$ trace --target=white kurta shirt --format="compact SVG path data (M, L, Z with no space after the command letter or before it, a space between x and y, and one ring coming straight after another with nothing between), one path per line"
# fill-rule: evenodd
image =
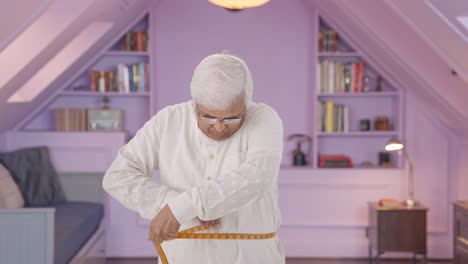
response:
M103 182L104 189L126 207L139 213L143 218L152 219L167 204L181 225L180 231L198 225L197 217L203 220L212 220L220 218L220 228L203 231L218 233L267 233L277 231L280 225L280 214L277 202L277 182L283 147L283 129L281 120L275 111L267 105L253 102L247 106L246 118L240 129L228 139L221 141L215 141L209 138L198 128L195 105L192 101L167 107L160 111L144 125L130 141L119 150L117 157L106 173ZM261 240L176 240L163 242L162 246L170 264L206 263L219 264L256 264L260 263L281 264L285 262L284 250L277 236L273 239ZM153 169L159 169L159 184L152 181Z

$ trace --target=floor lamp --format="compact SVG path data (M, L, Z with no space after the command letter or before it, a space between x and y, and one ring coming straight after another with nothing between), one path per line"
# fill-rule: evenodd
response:
M398 151L398 154L403 153L405 159L408 164L409 169L408 174L408 196L406 202L405 202L408 207L411 207L415 205L414 194L414 180L413 167L413 163L409 157L407 149L406 149L404 144L400 141L396 139L390 139L385 146L385 150L389 152L393 152Z

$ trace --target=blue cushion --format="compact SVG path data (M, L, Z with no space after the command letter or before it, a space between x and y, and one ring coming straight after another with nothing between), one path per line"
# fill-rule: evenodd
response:
M70 261L98 228L103 216L103 207L101 204L86 202L66 202L53 204L49 205L56 208L55 219L55 264L65 264Z

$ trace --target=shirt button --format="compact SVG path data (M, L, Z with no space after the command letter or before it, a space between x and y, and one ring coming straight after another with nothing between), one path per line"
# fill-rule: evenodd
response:
M210 154L209 157L210 159L214 159L215 157L215 155L214 154Z
M212 180L212 177L209 177L207 178L209 182L210 181Z

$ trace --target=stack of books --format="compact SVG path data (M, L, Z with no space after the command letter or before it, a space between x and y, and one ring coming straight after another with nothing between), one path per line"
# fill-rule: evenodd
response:
M128 32L123 36L119 42L119 49L123 51L147 51L148 47L148 44L149 36L147 31L135 31L133 32Z
M319 42L318 44L319 48L319 52L336 52L337 36L337 32L335 31L329 30L327 31L320 31L319 34Z
M401 204L401 202L395 199L391 198L380 198L378 202L379 206L386 208L396 208L400 206Z
M317 78L317 86L319 94L348 93L353 93L366 92L367 87L363 85L364 60L354 63L347 63L339 61L327 60L323 60L318 62L317 69L318 73Z
M317 130L320 132L325 132L329 133L336 132L349 132L349 111L348 107L342 104L337 104L331 101L327 101L323 102L319 101L317 105Z
M90 84L90 90L93 92L121 92L125 93L136 92L149 92L149 64L142 62L128 65L124 64L118 64L116 72L102 71L98 71L94 70L89 72Z
M53 110L54 115L55 131L87 131L87 108L57 108Z

